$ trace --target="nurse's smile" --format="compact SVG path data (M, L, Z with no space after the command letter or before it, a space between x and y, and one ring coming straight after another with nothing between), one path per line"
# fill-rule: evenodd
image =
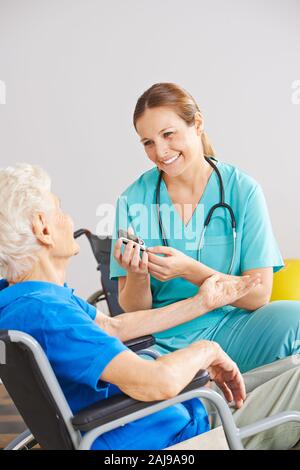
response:
M158 163L165 165L170 165L178 161L179 159L182 155L182 153L181 152L176 155L164 160L159 161Z

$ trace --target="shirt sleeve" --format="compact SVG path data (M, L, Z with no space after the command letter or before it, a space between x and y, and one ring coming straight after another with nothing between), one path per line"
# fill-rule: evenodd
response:
M115 244L118 238L118 229L128 230L129 225L130 225L127 206L127 200L126 196L121 196L117 201L115 218L115 222L112 240L111 250L110 265L110 278L116 280L122 276L127 276L126 270L121 267L115 259L113 253Z
M274 236L268 211L265 199L261 188L258 184L249 197L244 221L242 241L241 244L241 272L253 269L265 267L273 267L274 272L280 270L284 265L277 243Z
M92 320L95 320L97 310L95 306L93 306L83 299L74 295L73 296L74 300L78 303L81 308L87 313Z
M106 333L87 316L83 314L80 308L72 307L70 304L59 311L59 314L47 315L47 320L44 330L46 353L49 359L57 377L61 383L67 384L86 385L98 392L103 386L99 381L104 369L115 356L128 349L120 340Z

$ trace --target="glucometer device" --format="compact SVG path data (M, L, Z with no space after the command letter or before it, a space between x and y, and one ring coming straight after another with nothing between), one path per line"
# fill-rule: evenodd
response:
M118 236L122 241L124 245L128 244L128 242L133 241L134 243L139 245L141 250L146 251L146 246L143 240L135 235L127 232L126 230L119 229L118 232Z

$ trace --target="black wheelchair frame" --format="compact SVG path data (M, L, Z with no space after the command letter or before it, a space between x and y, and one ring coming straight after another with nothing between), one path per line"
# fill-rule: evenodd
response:
M95 306L101 301L106 301L110 315L115 316L123 312L123 311L118 302L118 282L109 278L109 271L111 247L111 237L104 237L98 236L92 233L87 229L79 229L74 232L74 239L78 238L83 235L86 236L89 242L93 253L97 262L97 269L101 274L101 282L102 288L91 295L87 300L91 304Z

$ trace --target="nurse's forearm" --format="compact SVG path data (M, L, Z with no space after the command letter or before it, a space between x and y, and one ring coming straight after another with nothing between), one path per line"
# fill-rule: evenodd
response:
M256 310L266 304L270 301L270 297L269 293L266 288L263 284L255 287L249 293L232 304L233 306L251 311Z
M126 278L124 287L119 294L119 303L125 312L130 312L138 310L143 310L152 308L152 296L150 284L150 278L149 273L143 276L132 273L128 273Z
M184 270L184 274L183 277L190 282L198 286L199 286L209 277L218 272L215 270L192 258L188 258L187 261L187 265Z

